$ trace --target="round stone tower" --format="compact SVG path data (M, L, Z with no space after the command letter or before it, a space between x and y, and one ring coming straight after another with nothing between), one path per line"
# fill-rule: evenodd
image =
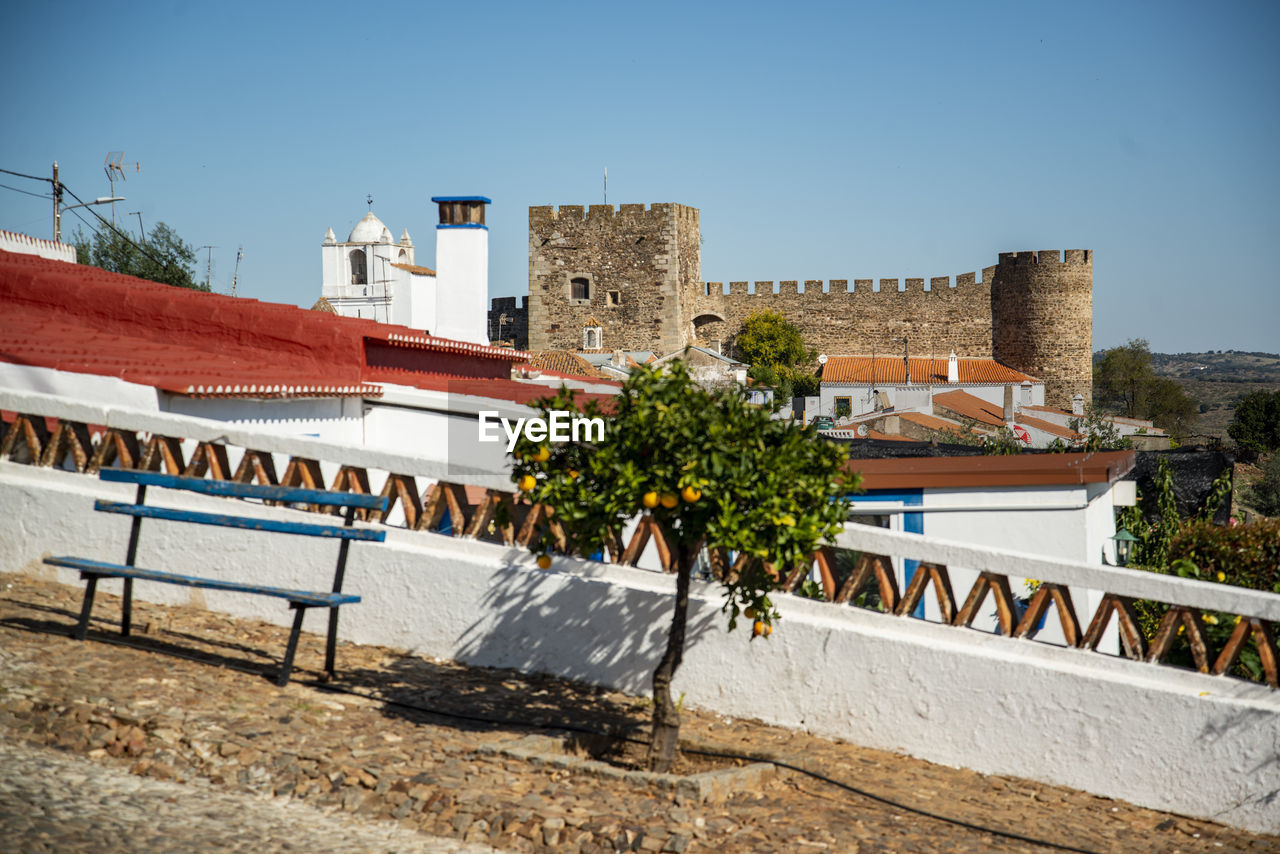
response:
M1071 411L1073 395L1081 394L1087 406L1092 396L1092 250L1046 251L1001 253L992 282L991 297L993 358L1045 382L1045 404Z

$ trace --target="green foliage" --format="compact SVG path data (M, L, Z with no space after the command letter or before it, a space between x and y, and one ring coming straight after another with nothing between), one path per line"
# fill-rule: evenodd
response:
M537 481L528 498L554 508L554 519L564 529L566 552L588 554L611 542L628 520L649 511L666 530L678 552L695 556L700 546L746 553L782 569L805 563L822 540L833 538L841 529L848 509L840 498L856 489L856 476L842 475L846 454L839 444L819 441L812 431L770 418L769 412L748 405L737 390L702 390L691 379L683 362L676 360L661 370L634 370L622 388L602 442L534 445L522 436L517 445L516 479L529 474ZM725 583L731 628L744 608L751 607L766 624L778 615L766 595L786 576L785 570L772 574L757 564ZM571 392L564 390L536 404L541 413L576 409ZM674 506L644 507L647 493L673 498ZM545 553L554 545L549 531L535 548ZM589 417L600 413L593 400L583 410Z
M1280 519L1262 520L1246 525L1218 526L1202 519L1186 523L1172 539L1168 548L1171 560L1189 562L1199 569L1196 577L1203 577L1249 588L1280 593Z
M1227 430L1228 434L1240 449L1251 455L1280 450L1280 390L1270 392L1259 390L1246 395L1236 407L1233 419Z
M750 377L776 390L775 399L780 406L789 403L793 397L818 395L821 380L807 366L813 362L817 352L806 348L798 327L788 321L779 311L767 310L749 315L734 340L734 347L740 357L751 364Z
M1181 523L1174 496L1172 468L1162 456L1158 462L1154 478L1155 494L1150 496L1140 494L1136 506L1120 508L1118 512L1118 524L1137 538L1129 564L1146 568L1163 568L1167 565L1169 544Z
M805 346L799 328L788 321L782 313L772 310L753 313L744 322L734 341L734 347L744 360L751 364L766 367L791 366L812 361L816 354Z
M105 226L91 238L78 230L73 240L76 250L78 263L96 266L109 271L194 290L209 291L208 286L197 282L194 277L195 250L165 223L161 222L156 224L144 243L140 245L119 231Z
M1262 477L1248 490L1247 495L1248 500L1257 511L1268 516L1280 516L1280 453L1272 455L1268 461L1263 465Z
M1199 406L1174 379L1156 376L1148 343L1145 339L1132 339L1128 344L1105 351L1094 363L1094 389L1095 403L1110 411L1127 417L1149 419L1176 438L1182 437L1192 425L1198 413Z
M820 601L826 601L826 595L821 583L813 580L805 580L796 592L801 597L813 599Z

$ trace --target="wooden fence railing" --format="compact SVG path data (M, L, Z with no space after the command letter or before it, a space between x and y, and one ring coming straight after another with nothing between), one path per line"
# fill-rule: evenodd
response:
M850 523L835 545L818 549L811 564L782 569L765 566L790 593L815 574L826 600L842 607L857 603L868 591L880 610L902 618L913 614L931 586L942 623L968 628L990 596L1002 635L1030 640L1052 605L1068 647L1096 650L1112 617L1117 620L1123 654L1134 660L1160 664L1185 642L1193 667L1203 673L1228 674L1246 648L1253 646L1264 679L1274 688L1280 687L1273 623L1280 620L1280 595L1144 572L1074 563L941 541ZM365 520L388 524L398 507L405 528L527 547L547 529L563 545L551 508L528 504L509 490L462 485L430 474L444 472L443 464L240 429L213 438L208 422L192 418L186 437L155 432L157 425L176 433L184 424L182 416L143 414L132 420L113 409L110 425L92 423L93 408L49 404L40 408L56 412L0 411L0 460L92 474L106 466L248 483L305 487L386 496L389 500L385 512L361 511ZM617 539L605 549L605 560L634 567L652 542L662 568L673 571L673 554L661 525L652 516L643 515L625 546ZM1143 635L1135 609L1136 600L1149 600L1169 605L1153 637ZM749 558L713 551L708 556L712 576L722 579L745 570ZM1205 630L1206 616L1220 613L1234 618L1234 629L1220 649L1213 649ZM977 571L977 579L962 601L954 594L949 566ZM890 558L905 557L921 562L904 590L900 590ZM1043 580L1020 613L1009 579ZM1094 614L1080 614L1071 588L1104 592ZM337 465L334 481L326 486L320 460ZM11 392L0 397L0 407L15 400ZM238 448L224 440L230 435L244 443ZM396 472L397 462L413 471Z

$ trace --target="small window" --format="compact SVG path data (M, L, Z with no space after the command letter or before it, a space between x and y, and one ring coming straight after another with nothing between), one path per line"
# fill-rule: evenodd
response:
M590 287L588 279L581 277L571 279L571 299L578 300L590 300Z
M835 397L835 417L838 418L851 416L852 410L851 397Z
M620 291L613 290L615 291L608 291L608 305L612 307L620 306Z
M602 331L601 327L586 327L583 331L583 350L595 350L601 348Z

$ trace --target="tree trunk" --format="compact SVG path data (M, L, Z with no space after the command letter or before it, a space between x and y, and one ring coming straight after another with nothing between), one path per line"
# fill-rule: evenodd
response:
M648 755L648 766L652 772L667 773L675 759L680 722L679 712L671 697L670 685L682 659L685 642L691 573L697 553L696 548L684 543L677 543L677 586L674 611L666 650L653 676L653 700L654 706L651 743Z

